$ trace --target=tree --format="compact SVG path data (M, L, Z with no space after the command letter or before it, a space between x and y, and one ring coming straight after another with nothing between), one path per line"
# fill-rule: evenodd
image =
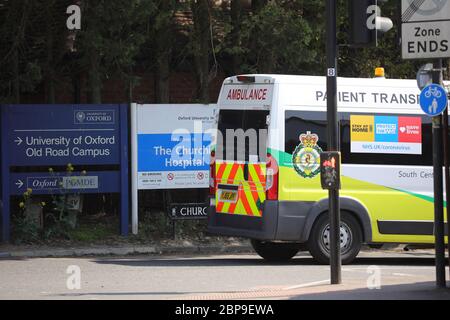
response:
M35 98L35 102L57 103L56 93L66 78L74 78L73 82L78 88L82 87L78 79L87 74L89 103L98 103L102 101L102 86L105 80L113 77L124 82L124 88L128 87L128 96L123 99L132 101L132 90L139 79L134 73L137 66L153 73L155 77L154 88L156 103L170 103L169 79L172 71L183 71L195 74L197 86L195 101L209 102L210 84L219 66L226 75L242 73L279 73L325 75L325 31L324 0L225 0L219 8L213 0L76 0L82 7L81 30L77 31L74 43L74 52L69 54L66 43L70 33L65 26L66 8L75 0L0 0L0 101L16 103L26 100L25 94L43 88L45 99ZM407 61L401 59L398 41L398 30L394 29L385 34L378 46L364 49L348 47L346 30L348 22L346 0L339 0L338 26L339 58L338 72L340 76L371 77L374 67L385 66L388 77L403 78L414 78L419 66L425 62L419 60ZM389 2L383 5L383 15L391 17L395 25L399 25L396 3Z
M311 45L314 39L314 33L308 20L303 16L302 9L303 8L302 1L271 1L265 5L259 4L253 12L246 19L243 24L242 31L242 43L247 44L244 53L249 72L268 73L287 73L298 74L303 72L309 64L314 63L317 56L317 51L311 49Z
M131 70L135 63L135 58L146 38L146 30L149 16L156 10L155 2L151 0L116 0L112 1L98 0L82 0L82 27L79 33L75 44L80 56L80 66L88 72L89 102L94 103L101 103L101 95L102 81L113 75L119 75L132 88L134 78Z
M39 56L35 49L36 43L35 39L27 33L33 29L35 20L33 14L36 4L26 0L19 0L13 1L3 0L0 4L0 20L1 24L0 29L0 101L8 103L21 103L22 92L29 92L33 91L42 78L41 74L42 70L39 61Z
M241 31L243 11L241 0L232 0L231 3L230 16L231 14L231 29L230 33L231 43L233 43L235 48L241 46ZM239 51L232 53L232 69L234 74L240 74L240 65L242 64L242 60L239 54Z
M212 29L211 4L211 0L191 0L190 5L192 12L194 26L191 36L191 43L193 56L195 67L195 72L197 76L198 86L198 97L200 102L209 103L210 64L210 60L209 58L211 51L210 47L213 40L211 37L212 35L211 27Z
M338 72L340 76L359 77L373 77L373 72L376 67L385 67L387 77L392 78L415 78L417 70L424 61L416 60L403 60L401 57L401 51L399 41L399 28L393 28L383 35L380 40L377 47L357 48L345 46L347 42L348 19L347 14L346 1L342 0L339 3L340 12L338 22L341 31L338 36L338 40L341 45L339 55L339 65ZM398 8L398 4L394 2L388 2L383 5L383 16L389 17L393 20L394 26L399 26L401 22L399 19Z
M172 49L174 44L173 41L173 34L174 30L172 26L173 25L174 15L176 7L176 2L172 0L160 0L157 5L158 9L153 16L153 33L151 39L149 40L154 41L155 53L155 89L156 103L170 103L170 85L169 81L170 75L170 65Z

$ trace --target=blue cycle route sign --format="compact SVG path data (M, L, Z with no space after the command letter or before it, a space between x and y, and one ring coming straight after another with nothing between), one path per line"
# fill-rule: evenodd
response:
M443 87L437 84L430 84L424 88L421 92L420 97L420 105L423 112L429 116L436 116L442 113L446 109L448 102L447 93Z
M1 167L2 171L1 198L2 217L1 221L2 241L9 241L10 196L23 194L28 188L35 194L54 194L63 191L69 193L121 193L121 234L126 235L128 231L128 126L127 105L112 104L108 105L1 105ZM76 169L69 174L63 169L70 164Z

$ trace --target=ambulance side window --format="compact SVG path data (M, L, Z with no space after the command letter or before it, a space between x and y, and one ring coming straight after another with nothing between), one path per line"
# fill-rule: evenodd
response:
M319 139L317 144L323 151L327 150L327 131L326 112L301 111L287 110L285 113L285 152L292 154L297 146L300 144L299 136L304 133L311 132L311 134L317 134Z

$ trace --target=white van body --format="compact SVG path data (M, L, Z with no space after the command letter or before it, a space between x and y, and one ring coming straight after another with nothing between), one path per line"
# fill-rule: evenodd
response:
M210 208L208 231L218 234L252 238L258 253L270 259L263 251L262 243L273 245L284 242L291 252L296 252L292 245L302 243L311 244L313 233L321 232L322 250L326 254L326 229L317 230L321 217L328 211L328 192L321 189L317 161L322 150L326 150L326 78L314 76L266 75L241 75L225 79L218 100L219 115L218 128L224 135L228 125L236 125L229 119L242 117L244 124L267 114L266 128L262 127L262 120L258 122L259 129L268 129L266 148L259 148L260 153L267 153L268 158L275 160L276 173L270 167L267 159L261 155L255 156L245 148L245 159L230 159L221 154L216 156L215 167L214 193ZM419 105L419 91L416 80L343 78L338 78L338 114L342 163L341 209L344 213L344 235L348 241L370 243L433 243L433 178L431 162L431 118L425 116ZM354 247L344 260L351 261L357 254ZM275 251L283 251L281 244ZM260 175L258 180L252 170ZM270 190L274 183L277 190ZM230 198L234 203L226 203ZM229 172L234 173L230 179Z

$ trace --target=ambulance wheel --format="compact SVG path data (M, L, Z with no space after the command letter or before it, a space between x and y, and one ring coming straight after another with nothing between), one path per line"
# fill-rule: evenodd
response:
M341 244L341 254L342 264L349 264L355 259L361 249L362 241L362 231L360 226L355 217L347 212L341 212L340 240ZM326 213L319 216L319 217L315 222L311 231L308 242L308 248L310 253L316 261L322 264L329 264L330 251L330 232L329 217L328 213Z
M259 255L263 258L268 261L277 262L286 261L290 259L296 255L301 248L301 243L278 243L258 240L252 239L251 242L252 246L257 253Z

